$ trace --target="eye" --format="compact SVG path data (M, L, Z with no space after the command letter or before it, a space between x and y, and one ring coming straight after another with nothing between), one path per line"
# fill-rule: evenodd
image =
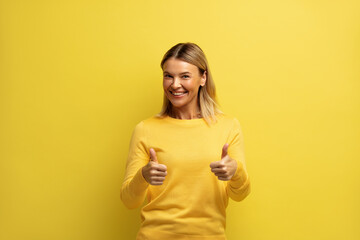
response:
M171 78L171 76L167 74L166 75L165 73L164 78Z
M187 75L183 75L184 78L189 78L191 76Z

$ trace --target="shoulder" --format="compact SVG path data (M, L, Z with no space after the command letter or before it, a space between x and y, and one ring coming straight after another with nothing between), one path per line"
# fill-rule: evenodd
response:
M163 122L163 118L161 118L156 116L152 116L147 118L146 118L142 120L136 124L135 129L136 130L144 131L144 129L160 124Z
M217 116L219 121L220 122L221 122L227 125L234 126L240 126L240 122L239 122L238 118L233 115L223 113L223 114Z
M139 124L142 124L146 126L162 123L164 118L159 117L155 115L153 116L151 116L141 121Z
M219 118L219 122L223 130L228 132L231 134L243 133L242 132L242 126L240 122L236 116L229 114L222 114Z

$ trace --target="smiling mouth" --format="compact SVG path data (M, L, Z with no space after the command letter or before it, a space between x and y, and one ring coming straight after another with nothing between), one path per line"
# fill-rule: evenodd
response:
M169 91L172 95L177 96L182 96L186 94L187 92L188 94L188 91L182 92L175 92Z

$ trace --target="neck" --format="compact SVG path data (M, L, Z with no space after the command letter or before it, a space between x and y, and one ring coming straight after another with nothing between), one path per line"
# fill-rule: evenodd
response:
M202 117L201 114L199 107L191 109L192 110L186 109L182 109L173 107L172 111L172 115L171 117L179 119L197 119Z

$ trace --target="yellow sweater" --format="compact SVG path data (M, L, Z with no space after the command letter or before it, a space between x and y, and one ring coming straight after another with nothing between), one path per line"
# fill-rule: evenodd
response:
M133 209L139 207L147 196L148 203L141 210L141 226L137 236L137 240L197 239L216 240L226 240L225 232L226 220L226 209L229 197L236 201L242 201L250 192L250 183L245 164L243 136L240 124L236 118L225 115L218 115L218 123L208 126L204 119L193 119L185 120L168 117L160 118L154 116L140 122L136 125L131 139L124 180L121 190L121 198L127 208ZM237 171L231 180L227 181L219 180L215 174L211 172L210 163L221 160L222 148L225 143L229 143L228 155L237 161L238 165ZM167 175L162 185L151 185L143 178L142 169L150 160L149 148L154 148L159 163L167 166Z

